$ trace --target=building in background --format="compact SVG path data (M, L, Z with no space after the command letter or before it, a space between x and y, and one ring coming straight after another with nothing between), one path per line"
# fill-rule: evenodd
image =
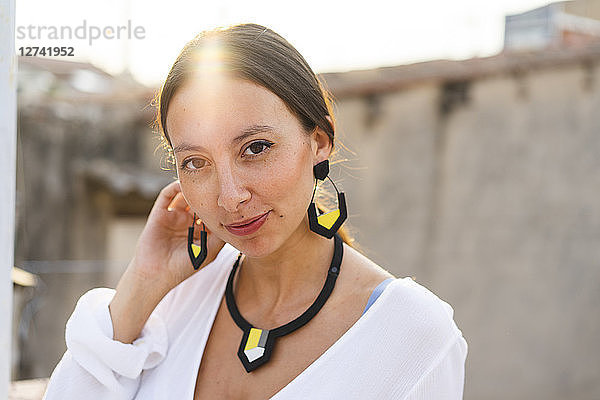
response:
M155 90L139 85L129 76L112 76L89 64L28 57L19 57L18 133L15 265L39 276L37 294L20 315L20 325L30 327L20 332L22 345L13 372L13 379L47 376L56 364L58 355L64 353L64 327L78 297L91 287L100 286L114 287L133 254L137 238L158 191L173 179L174 172L162 170L160 142L151 127L153 116L152 100Z
M339 164L331 179L346 192L349 220L366 255L399 277L412 276L454 307L454 316L469 345L464 399L600 399L600 343L600 318L596 318L600 295L597 287L600 280L600 209L598 202L600 179L600 50L598 44L584 48L501 54L497 56L459 61L437 61L365 71L328 74L324 75L337 100L338 137L353 153L341 151L340 158L350 160Z
M600 399L600 319L596 317L599 302L600 212L597 199L600 177L600 42L564 40L560 44L519 50L514 47L495 56L458 61L441 60L370 70L323 74L324 79L336 98L337 159L345 160L332 166L332 178L346 193L349 212L348 225L363 253L399 277L411 276L454 306L455 318L469 345L464 399ZM157 144L150 128L152 90L134 85L121 92L119 83L105 93L84 93L68 87L68 73L62 81L68 88L48 90L54 97L20 96L16 265L37 275L46 288L41 293L27 333L26 351L21 358L23 378L48 376L64 351L64 325L80 294L94 286L113 285L124 268L157 191L174 176L160 169L160 156L152 151ZM107 86L121 78L107 76L88 65L75 65L104 77ZM559 3L564 11L579 4L591 7L596 2ZM45 74L42 67L32 66L32 72ZM583 14L582 18L595 18L595 14Z
M526 12L505 16L505 31L504 50L509 51L515 51L532 50L555 47L570 46L583 46L589 43L600 39L600 0L578 0L576 1L565 1L553 3Z

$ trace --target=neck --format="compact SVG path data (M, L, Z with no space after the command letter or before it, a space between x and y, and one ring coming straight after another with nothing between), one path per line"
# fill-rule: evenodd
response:
M309 230L307 218L281 247L266 257L258 258L243 257L234 281L234 294L239 311L250 320L268 320L269 316L279 315L287 322L287 313L303 312L317 297L327 278L327 272L333 256L334 248L334 240L325 238Z

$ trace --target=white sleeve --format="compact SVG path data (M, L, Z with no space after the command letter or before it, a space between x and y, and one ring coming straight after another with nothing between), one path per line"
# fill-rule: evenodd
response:
M43 400L62 400L91 398L96 399L132 399L137 391L142 370L153 368L163 360L167 352L168 346L167 329L156 309L150 316L137 339L129 345L113 339L113 326L108 306L116 291L108 288L94 288L82 295L66 325L65 335L67 350L51 375Z
M462 336L458 336L456 340L452 342L445 352L441 354L439 360L433 365L431 369L424 374L403 400L428 400L432 399L441 400L454 400L463 399L464 378L465 364L468 346L465 340Z

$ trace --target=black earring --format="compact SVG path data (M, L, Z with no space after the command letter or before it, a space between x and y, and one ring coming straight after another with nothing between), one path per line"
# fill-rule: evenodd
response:
M207 257L207 234L204 222L202 222L203 229L200 233L200 246L199 246L193 242L194 238L194 230L196 223L196 217L195 213L194 213L192 226L188 228L188 253L191 260L193 266L195 270L199 269L201 265Z
M315 186L308 211L309 226L312 231L327 238L332 238L335 233L347 218L347 211L344 193L339 191L333 182L328 176L329 170L329 162L327 159L313 166L313 170L316 180L323 180L327 177L333 185L337 193L339 209L317 216L316 206L313 200L316 191L317 181L315 181Z

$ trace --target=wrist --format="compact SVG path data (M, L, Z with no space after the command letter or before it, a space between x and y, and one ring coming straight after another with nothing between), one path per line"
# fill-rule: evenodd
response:
M134 257L128 266L117 286L118 290L119 285L126 285L144 292L148 292L153 296L160 296L160 299L173 288L176 286L175 279L169 276L163 271L158 270L161 267L150 267L138 264L135 257Z

